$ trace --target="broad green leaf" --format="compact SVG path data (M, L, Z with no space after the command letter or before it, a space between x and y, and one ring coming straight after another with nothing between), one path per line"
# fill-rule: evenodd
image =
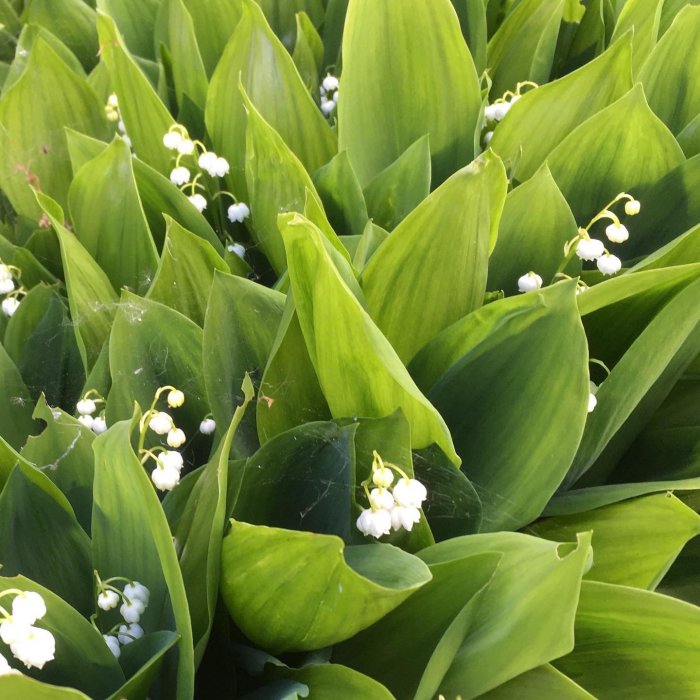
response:
M204 380L213 415L218 425L227 425L232 419L236 405L240 402L240 388L246 373L250 375L256 385L261 383L264 371L273 346L284 308L284 295L244 278L215 272L205 318L203 341ZM252 454L259 446L254 409L251 409L242 422L233 445L233 454L240 457Z
M364 189L364 195L368 214L375 224L390 230L396 226L430 194L431 166L429 136L425 135L410 146L396 160L374 176Z
M353 257L353 265L358 271L362 271L373 254L377 251L380 246L389 236L389 232L369 221L368 222L358 242ZM343 242L347 244L349 237L344 237Z
M168 29L169 47L172 59L173 78L178 104L182 106L184 94L198 107L204 111L208 86L207 76L197 40L192 16L182 0L168 0L167 6L168 14Z
M130 51L138 56L146 58L154 58L153 31L158 8L159 0L97 0L97 6L103 16L109 15L118 29ZM101 36L100 40L103 45L105 40Z
M349 1L350 0L328 0L326 4L326 13L323 25L323 31L322 35L324 44L324 52L323 65L339 65L341 62L341 47L344 27Z
M491 93L492 99L499 97L507 90L515 90L518 82L528 80L539 84L546 83L549 78L555 51L565 0L522 0L506 19L488 43L487 64L492 81Z
M92 490L94 471L92 445L94 433L71 416L57 408L50 407L42 394L37 403L33 417L46 423L43 432L35 437L30 437L21 452L22 457L47 476L61 491L70 503L77 519L83 529L89 534L92 511Z
M584 427L589 393L586 340L576 306L575 282L566 282L520 296L491 303L447 329L424 348L411 365L411 372L450 427L457 452L463 460L463 469L475 488L483 504L482 530L515 529L536 518L565 476L575 455Z
M234 519L252 524L335 535L348 542L353 533L357 514L353 507L353 493L355 482L355 452L354 445L355 423L341 428L333 423L314 422L299 426L274 437L249 458L241 475L241 483L232 512Z
M116 423L94 441L95 461L94 509L92 526L94 566L103 580L112 576L120 576L139 581L150 589L150 602L139 623L147 633L163 630L176 630L181 637L178 647L164 659L161 693L165 696L179 699L192 698L194 682L193 638L187 598L170 530L152 484L130 445L130 437L135 420Z
M84 2L80 0L63 0L58 12L55 3L51 0L27 0L22 17L23 21L43 26L55 35L72 51L86 69L92 68L97 61L98 42L95 11Z
M213 623L220 579L221 549L227 515L228 466L232 443L248 405L254 396L252 384L247 376L242 387L244 401L237 409L216 453L204 469L202 475L193 487L187 509L180 520L174 534L179 554L179 562L189 606L192 623L192 631L195 648L195 665L199 663L204 655Z
M441 688L441 682L474 621L475 612L502 558L496 552L472 556L467 556L429 567L433 578L407 601L370 627L334 649L333 660L346 664L383 683L397 698L431 699ZM420 634L416 634L416 620L420 620Z
M286 259L284 245L277 221L279 213L292 212L303 213L308 191L322 211L322 206L312 181L301 162L269 123L265 121L253 104L246 98L245 103L248 115L246 134L246 153L245 176L252 214L252 235L278 275L286 269ZM331 244L347 258L347 252L331 231Z
M114 19L100 11L97 23L101 49L101 58L107 66L114 90L118 97L120 112L135 151L140 159L144 161L161 173L169 172L171 161L171 152L164 147L162 140L164 134L168 131L174 120L142 71L127 50ZM100 0L101 5L114 4L114 0ZM138 17L142 11L134 9L134 17ZM144 8L152 2L144 2ZM140 5L143 0L136 0Z
M37 192L37 199L48 216L56 232L61 248L61 256L65 273L72 324L86 373L92 368L109 334L116 309L117 296L107 276L76 237L63 226L63 213L55 208L55 203Z
M590 117L624 95L632 87L631 70L631 47L629 38L619 41L599 57L571 74L551 83L526 92L518 102L511 108L503 122L496 128L490 147L506 161L516 162L514 176L521 181L529 179L545 161L550 152L577 127Z
M447 327L481 306L485 292L489 252L495 244L499 221L506 195L507 179L501 160L487 153L453 175L418 206L393 232L372 257L362 274L361 282L370 315L392 345L400 358L406 363L428 342Z
M375 622L402 603L431 578L428 568L418 559L390 545L378 544L344 547L342 540L334 536L262 527L232 520L232 527L223 544L221 594L234 621L253 642L271 652L313 650L347 639Z
M360 697L366 700L394 700L394 696L383 686L374 679L359 673L347 667L337 664L317 664L305 666L298 670L285 671L279 674L293 679L307 686L310 693L317 697L327 697L336 700L355 700Z
M42 214L31 187L39 188L65 206L71 173L64 128L69 127L100 138L106 137L108 130L103 109L92 89L64 63L42 38L38 38L34 43L25 72L0 100L0 150L4 153L0 170L0 185L17 212L37 220Z
M251 0L245 0L242 19L237 26L212 77L206 105L206 125L216 151L227 158L231 165L231 172L227 179L238 196L245 197L246 187L244 175L246 132L246 117L242 95L239 90L239 83L264 120L276 131L309 172L313 172L330 160L337 150L335 137L319 109L307 91L291 57L269 27L260 8Z
M269 24L286 49L291 52L294 46L296 24L295 19L298 13L305 12L317 27L321 25L324 15L324 2L320 0L255 0L261 7Z
M543 538L559 541L571 539L579 532L592 531L593 566L584 577L591 580L654 590L688 540L700 534L700 517L670 493L660 493L607 506L584 513L545 519L529 526L528 532Z
M446 674L440 684L440 692L449 698L461 694L466 699L475 697L527 671L542 665L570 651L574 645L574 619L582 577L590 556L590 536L578 535L576 543L559 544L517 533L497 533L486 535L475 535L451 539L424 550L419 556L432 569L464 558L497 553L502 557L490 582L476 601L470 625Z
M698 5L700 0L666 0L663 4L661 19L659 30L659 37L662 37L668 30L670 26L679 12L689 5Z
M700 263L700 226L696 226L655 251L630 270L636 273L644 270L670 268L690 264Z
M510 192L506 198L495 247L488 261L488 289L495 290L501 289L508 295L518 292L518 278L530 271L537 272L547 284L553 278L564 258L564 245L577 235L577 225L569 206L554 181L546 163L531 179ZM566 268L572 275L579 270Z
M579 449L566 481L568 486L584 476L581 486L594 485L609 474L620 457L687 367L700 352L700 309L696 302L700 287L700 280L696 280L681 291L658 313L631 345L597 390L598 406L588 418Z
M50 590L23 576L16 576L11 578L0 578L0 591L11 589L38 592L44 600L47 610L46 614L37 622L37 626L52 633L55 640L55 658L47 663L42 669L28 669L15 660L7 647L0 642L0 652L26 675L38 679L47 684L70 687L85 693L91 698L107 696L124 682L124 675L117 661L107 647L101 635L84 616ZM0 692L5 689L4 682L7 676L1 676L0 681ZM53 700L53 695L37 696L43 700Z
M82 167L76 174L69 192L69 206L76 237L109 278L113 289L128 287L142 293L148 288L158 263L158 256L139 197L132 166L132 155L124 139L116 138L99 156Z
M640 73L639 78L644 87L650 106L675 135L679 133L700 113L700 91L696 86L694 79L700 69L700 51L696 39L700 30L700 6L686 6L677 16L671 27L658 43L645 63Z
M36 426L32 419L32 403L28 388L25 384L18 369L2 344L0 344L0 435L13 449L19 449L25 442L28 436L36 430Z
M571 41L567 48L565 60L558 64L556 54L553 72L558 75L564 75L586 64L599 55L603 53L606 43L606 27L604 6L607 0L592 0L586 3L585 8L578 4L580 0L568 0L569 4L574 4L579 8L583 9L583 16L578 24L571 26ZM556 47L558 54L560 44Z
M677 139L687 158L691 158L700 153L700 113L677 135Z
M79 351L66 305L57 288L41 285L32 289L23 299L18 309L8 323L4 339L4 347L19 371L29 394L30 404L36 401L43 392L50 403L73 408L85 378ZM25 399L21 392L6 397L12 403L16 402L20 411ZM11 438L13 442L27 437L20 432ZM19 413L14 419L20 419Z
M634 29L633 42L633 71L636 76L656 44L659 30L664 0L627 0L624 5L617 19L611 41L613 43L630 30Z
M638 84L624 96L589 119L571 132L549 156L548 162L552 175L580 223L593 216L620 192L629 192L646 202L644 195L657 181L685 161L683 153L667 127L653 114L647 105L642 87ZM613 142L616 148L608 147Z
M473 141L481 102L477 74L450 0L433 0L429 5L421 0L408 0L398 3L387 0L352 0L349 5L343 39L343 72L338 112L340 150L346 150L363 188L379 173L396 160L418 139L429 133L434 186L439 184L455 171L470 162L474 156Z
M545 698L557 698L557 700L596 700L593 696L549 664L546 664L520 675L490 691L479 696L479 700L511 700L515 697L519 700L541 700Z
M474 62L477 74L481 75L487 67L487 33L486 10L487 3L477 3L466 0L451 0L459 19L463 35L468 46Z
M311 94L315 96L319 87L320 77L320 71L322 66L324 45L321 38L306 12L301 11L296 14L296 38L292 55L294 62L305 85Z
M314 174L313 181L322 200L330 222L341 235L358 235L362 233L367 223L368 218L367 207L363 193L346 152L344 151L337 154L329 163Z
M290 278L303 335L323 392L334 417L352 416L381 417L401 408L411 427L413 448L426 447L435 441L454 463L460 463L442 417L420 392L406 370L399 357L344 281L325 250L319 233L306 225L301 216L288 220L285 233Z
M0 558L5 576L24 575L49 588L84 615L89 616L94 610L90 540L78 523L70 506L61 492L39 471L20 462L10 475L0 497Z
M581 589L581 598L576 618L576 647L572 653L554 662L555 666L601 700L654 700L661 697L695 697L700 691L700 674L695 660L700 652L700 639L697 634L700 617L700 610L695 606L651 592L597 582L584 582Z
M108 404L107 416L108 425L132 413L135 400L145 410L149 407L158 388L167 385L175 386L185 394L185 404L174 413L174 421L192 441L187 446L193 449L208 440L198 434L199 423L210 410L204 385L202 361L202 329L181 314L159 303L123 292L111 332L109 359L113 385Z
M88 696L77 690L44 683L21 674L7 674L0 677L0 693L5 697L20 697L24 700L91 700Z
M166 215L167 231L160 262L154 279L146 297L157 301L185 315L202 328L212 285L216 271L228 272L228 266L213 247L205 240L194 234Z

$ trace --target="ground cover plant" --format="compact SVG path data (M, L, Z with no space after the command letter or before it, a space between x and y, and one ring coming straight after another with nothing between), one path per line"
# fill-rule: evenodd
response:
M561 699L700 698L700 330L700 5L674 0L0 0L0 697L33 700L96 698Z

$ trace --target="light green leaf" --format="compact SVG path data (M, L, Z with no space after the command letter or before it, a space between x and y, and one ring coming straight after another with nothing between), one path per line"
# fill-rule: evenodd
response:
M36 430L36 426L32 419L32 403L29 392L18 369L2 344L0 344L0 435L13 449L19 449L25 442L28 436Z
M119 576L142 582L150 591L149 604L139 622L146 632L175 629L181 637L177 650L167 655L163 665L162 692L165 696L184 700L192 697L194 685L193 639L189 610L182 577L168 524L151 482L131 447L130 441L134 420L116 424L94 441L95 463L94 508L92 528L94 565L102 579Z
M641 85L637 85L624 96L586 121L569 134L549 156L548 163L552 174L580 224L594 215L620 192L629 192L645 201L644 193L661 178L684 161L682 150L666 127L648 108Z
M488 256L496 240L498 225L506 194L507 181L504 167L499 158L486 154L453 175L418 206L393 232L372 257L362 274L361 283L367 302L368 311L404 363L408 363L416 352L445 328L481 306L486 288Z
M138 56L151 59L155 57L153 41L153 30L160 0L97 0L97 6L103 16L109 15L123 37L129 50ZM100 38L101 44L104 44L104 39ZM100 21L98 18L98 30Z
M629 271L637 273L644 270L671 268L675 266L684 266L690 264L700 263L700 224L680 235L645 258Z
M194 234L166 215L167 231L160 262L155 278L146 297L182 313L202 328L204 324L204 320L213 279L216 271L228 272L228 266L213 247L205 240Z
M636 76L656 44L659 30L664 0L626 0L617 19L611 41L612 44L631 29L634 29L633 42L633 71Z
M541 700L545 698L557 698L557 700L596 700L593 696L549 664L546 664L520 675L490 691L479 696L479 700L512 700L516 698L520 700Z
M5 697L20 697L24 700L91 700L88 696L74 689L61 687L41 682L21 674L6 674L0 678L0 693Z
M306 685L311 693L318 697L331 697L335 700L355 700L360 697L366 700L394 700L394 696L383 686L375 680L340 664L317 664L305 666L298 670L281 671L280 675L291 678Z
M419 391L396 353L343 280L324 248L320 234L301 217L295 216L287 221L284 234L291 282L300 323L309 354L333 417L353 416L381 417L401 408L411 427L413 448L426 447L435 441L454 463L460 463L447 428L440 415Z
M232 520L232 527L223 544L221 594L234 621L254 643L271 652L313 650L347 639L381 618L404 601L431 578L428 568L418 559L390 545L378 544L344 547L342 540L333 536L256 526Z
M377 251L380 246L390 235L386 230L375 224L369 220L358 242L353 257L353 265L358 271L362 271L373 254ZM344 237L342 241L347 245L349 237Z
M528 527L527 532L554 541L566 540L583 531L592 531L593 566L584 577L591 580L650 589L655 589L687 541L700 534L700 517L670 493L661 493L610 505L584 513L545 519Z
M412 374L444 418L451 431L457 451L463 460L463 469L478 493L483 505L482 530L515 529L533 520L540 514L566 474L575 455L584 427L589 393L586 340L576 306L575 282L566 282L535 292L491 303L447 329L422 350L411 365Z
M700 113L677 135L677 139L687 158L691 158L700 153Z
M492 82L490 93L493 99L500 96L507 90L515 90L518 82L528 80L539 84L546 83L549 78L564 8L564 0L522 0L508 16L488 43L487 63Z
M700 617L700 611L697 607L651 592L603 583L584 582L581 589L581 599L576 619L576 646L572 654L555 661L554 665L601 700L655 700L661 697L695 697L700 691L700 674L695 660L700 652L700 639L697 634Z
M140 159L146 162L161 173L169 172L172 153L163 146L163 135L168 131L174 120L142 71L127 50L114 19L103 12L98 12L98 28L101 50L101 58L107 66L114 90L118 97L120 112L135 151ZM113 0L100 0L100 6L113 5ZM134 9L134 19L143 14L143 10ZM144 8L152 3L138 1ZM123 16L124 8L118 14Z
M243 98L239 90L239 81L250 100L259 111L262 117L280 136L309 172L313 172L330 160L337 150L335 136L302 82L291 57L267 24L260 8L251 0L245 0L243 14L212 77L206 105L206 125L216 151L227 158L231 164L231 172L227 179L236 194L245 199L246 186L244 176L246 119Z
M488 290L502 290L508 295L518 292L518 278L530 271L537 272L547 284L553 278L564 258L564 245L577 234L577 224L567 203L554 181L546 163L531 179L510 192L506 198L495 247L489 259ZM580 263L566 268L570 274L576 274L580 268Z
M429 133L434 186L439 184L455 171L471 161L474 155L473 142L481 101L477 75L450 0L433 0L429 5L421 0L408 0L398 3L387 0L351 0L348 10L343 39L343 72L338 110L340 150L346 150L363 188L379 173L396 160L418 139Z
M364 189L364 197L366 201L368 214L376 224L390 230L396 226L430 194L431 174L430 144L428 135L423 135L393 162L373 177Z
M25 72L0 101L0 150L4 153L0 170L0 185L18 213L37 219L42 215L31 188L39 186L41 190L65 205L71 177L64 127L69 127L100 138L105 137L108 131L103 109L91 88L65 64L43 39L39 38L34 43Z
M554 148L560 143L578 126L590 117L622 96L632 87L631 70L631 46L629 37L619 41L599 57L573 73L551 83L529 91L511 108L502 123L496 128L490 147L506 161L517 162L514 174L518 180L523 181L532 177Z
M296 24L295 19L297 14L302 11L308 15L316 27L322 25L324 13L324 0L255 0L261 7L269 24L286 49L291 52L294 46Z
M109 278L113 289L119 289L126 286L142 294L148 288L158 263L158 255L140 201L134 176L130 149L123 139L117 138L97 157L86 164L76 173L69 192L69 206L76 237Z
M487 67L487 33L486 10L487 3L475 3L468 0L451 0L458 16L463 34L473 59L477 73L481 75Z
M320 72L322 66L324 45L321 38L306 12L301 11L296 14L296 38L292 55L295 64L304 83L311 94L315 96L319 88Z

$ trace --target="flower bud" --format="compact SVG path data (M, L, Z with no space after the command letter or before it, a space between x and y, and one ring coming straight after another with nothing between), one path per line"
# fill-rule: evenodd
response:
M606 227L605 232L607 237L611 242L618 243L622 243L629 239L629 233L627 228L623 225L617 222L614 222Z
M174 448L178 448L183 445L186 441L186 437L184 432L181 428L176 428L169 431L167 435L166 441L169 446Z
M637 200L633 200L625 202L625 213L630 216L636 215L640 212L641 206L640 202Z
M185 396L182 391L177 389L173 389L168 393L167 400L168 406L172 408L176 408L180 407L184 404L185 400Z
M212 418L205 418L200 424L199 429L202 434L208 435L213 433L216 429L216 421Z

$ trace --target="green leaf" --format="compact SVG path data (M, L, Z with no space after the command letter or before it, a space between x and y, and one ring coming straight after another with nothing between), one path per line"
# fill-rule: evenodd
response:
M700 91L694 88L694 77L700 69L700 49L695 40L700 30L700 7L687 5L676 17L671 27L654 48L639 74L639 78L643 85L651 107L675 135L679 133L700 113Z
M368 222L358 242L353 258L353 265L358 271L362 271L371 257L385 240L390 236L389 232L369 221ZM348 237L344 237L343 241L347 243Z
M280 136L309 172L313 172L330 160L337 150L335 136L302 82L291 57L269 27L261 10L252 0L245 0L242 19L237 26L212 77L206 105L206 125L216 151L227 158L231 164L231 172L227 179L238 196L245 198L246 187L243 170L245 147L246 120L243 98L238 88L241 82L246 94L265 120Z
M94 471L92 444L95 434L74 418L55 407L51 409L42 394L37 403L33 417L44 421L46 425L42 433L35 437L30 437L21 452L22 457L47 476L64 494L72 507L76 517L82 528L89 534L92 514L92 490Z
M104 16L109 15L115 26L123 37L130 51L139 56L146 58L154 58L153 31L158 8L159 0L97 0L98 14ZM101 46L105 40L101 37ZM99 29L100 19L98 19L98 31Z
M341 428L333 423L307 423L275 436L249 458L241 475L241 483L232 513L234 519L252 524L335 535L347 542L354 531L356 515L353 505L353 496L355 481L355 452L354 445L355 423Z
M564 0L521 0L488 42L488 65L492 81L491 94L492 98L498 97L508 90L515 90L518 82L528 80L539 84L546 83L549 78L564 8Z
M341 235L358 235L362 233L367 223L368 215L364 195L348 157L347 152L343 151L337 154L329 163L314 174L313 181L323 202L330 222L335 230L340 231Z
M630 270L636 273L645 270L671 268L675 266L684 266L688 264L700 263L700 226L696 226L685 233L680 235L645 258Z
M91 698L104 697L118 688L124 681L124 675L117 661L107 647L100 633L77 611L50 590L21 575L11 578L0 578L0 590L17 589L40 593L48 610L36 625L51 632L55 640L55 658L47 663L43 669L27 669L21 665L21 672L28 676L41 678L44 683L60 686L68 686L85 693ZM13 658L6 646L0 642L0 650L8 660ZM5 689L4 681L15 676L1 676L0 681L0 692ZM53 700L53 695L39 695L39 698Z
M546 283L553 278L564 258L564 245L577 235L577 224L567 203L553 179L546 162L530 180L510 192L506 198L495 247L489 259L488 289L496 290L500 289L509 295L518 292L518 278L532 270L540 275ZM580 270L567 268L571 275ZM574 266L580 269L580 263Z
M320 26L323 20L324 12L324 4L322 0L256 0L262 9L269 24L287 50L291 52L294 46L294 33L296 25L295 19L298 13L302 11L308 15L316 26Z
M22 16L23 21L43 26L59 38L75 55L86 69L92 68L97 63L98 42L95 11L84 2L80 0L64 0L58 12L52 0L28 0Z
M184 315L203 328L206 310L212 284L216 271L228 272L228 266L213 247L205 240L194 234L166 215L167 231L161 258L156 275L147 295L148 298L168 306Z
M271 125L265 121L253 104L244 96L248 116L246 134L246 153L245 176L251 204L253 237L279 275L286 269L285 249L278 225L278 214L286 212L304 212L307 195L313 198L322 211L322 206L310 176L302 164ZM330 242L344 257L348 257L345 249L329 227L329 231L324 230L330 237Z
M463 458L463 469L478 493L483 505L482 528L490 531L520 527L538 516L565 476L575 455L585 423L589 391L587 344L576 305L575 283L570 281L520 296L491 303L447 329L422 350L411 365L411 372L450 427L458 454Z
M301 11L296 14L296 39L292 56L295 64L303 81L309 92L315 95L320 81L320 71L322 66L324 46L321 38L306 12Z
M700 517L670 493L660 493L603 507L589 512L541 520L528 528L528 532L537 536L557 541L568 540L579 532L592 530L592 543L594 555L593 566L584 577L591 580L654 590L688 540L700 533Z
M553 150L578 126L605 107L621 97L632 87L631 70L631 46L629 38L619 41L600 56L575 72L551 83L525 93L520 100L513 105L503 122L496 128L490 147L505 160L515 164L515 177L522 182L532 177Z
M411 427L413 447L420 448L436 442L454 463L460 463L447 428L440 415L420 392L406 370L399 357L363 308L334 266L322 243L321 234L307 225L301 216L288 220L285 232L290 278L299 319L309 354L333 417L353 416L381 417L401 408Z
M150 84L142 71L127 50L113 18L99 11L97 23L101 49L101 58L108 68L114 91L118 95L120 113L136 153L143 160L162 174L170 171L171 152L163 146L163 136L174 122L168 110ZM111 7L113 0L100 0L100 5L109 4L112 11L117 8ZM143 14L143 10L134 9L134 19ZM116 16L124 16L120 10ZM144 8L152 3L143 3Z
M284 295L244 278L215 272L205 319L203 340L204 380L212 412L217 424L223 426L229 424L234 414L235 405L240 402L240 387L247 372L256 384L261 383L264 370L271 352L284 307ZM254 411L250 411L242 421L233 446L233 454L238 457L249 456L259 447Z
M676 137L687 158L691 158L700 153L700 114L698 114Z
M0 559L3 564L3 573L8 576L22 574L49 588L86 617L94 610L90 541L87 535L79 525L69 504L59 490L39 471L20 462L10 475L0 497Z
M448 698L461 693L465 699L475 697L524 672L542 665L570 651L574 645L574 619L582 577L590 556L590 535L578 535L576 543L558 544L516 533L495 533L454 538L424 550L419 557L432 568L476 555L499 553L502 557L492 579L477 602L468 632L438 689Z
M0 100L0 149L4 153L0 170L0 184L16 211L34 219L40 218L41 210L36 201L32 187L39 188L65 206L71 174L64 128L69 127L100 138L105 137L108 131L103 109L92 89L63 62L44 40L38 38L34 43L25 72Z
M57 234L61 249L61 256L65 273L72 324L86 373L92 368L109 334L116 309L117 296L107 276L76 237L63 226L63 213L55 208L55 203L40 193L36 193L37 199L48 216Z
M408 362L416 352L445 328L481 306L485 292L489 251L495 243L499 220L505 199L507 183L505 171L500 159L486 155L454 174L417 207L393 232L372 257L363 272L361 282L370 315L404 362ZM468 208L464 202L474 203Z
M540 700L544 698L556 698L560 700L595 700L594 697L562 673L558 671L549 664L546 664L520 675L490 691L479 696L479 700L511 700L515 697L519 700Z
M345 547L338 537L256 526L233 520L232 527L223 544L221 594L234 621L253 642L272 653L318 649L348 638L381 618L404 601L431 578L428 568L418 559L390 545L380 544Z
M132 166L132 157L129 147L122 138L117 138L98 156L86 164L76 173L69 192L69 206L76 237L95 261L107 275L114 290L125 286L142 293L148 288L158 263L158 256L139 197Z
M374 176L364 189L364 198L367 204L367 211L374 223L389 230L396 226L430 194L431 170L430 145L427 133L409 147L396 160Z
M360 697L366 700L394 700L394 696L383 686L375 680L340 664L312 664L297 670L282 671L280 675L286 676L306 685L311 693L318 697L331 697L335 700L355 700Z
M5 697L20 697L26 700L91 700L88 696L76 690L69 688L64 688L41 682L21 674L6 674L0 678L0 693Z
M611 41L613 43L630 30L633 29L633 71L636 76L656 44L659 30L664 0L627 0L622 8L617 19Z
M429 4L419 0L408 0L398 3L387 0L353 0L348 9L343 40L343 75L338 110L340 151L346 150L363 188L379 173L396 160L418 139L429 133L434 186L439 184L455 171L470 162L474 155L474 136L481 102L478 78L450 0L435 0Z
M576 646L572 654L555 661L554 665L601 700L651 700L661 697L692 697L700 693L700 674L694 661L700 651L700 641L696 632L700 619L700 611L697 607L655 593L597 582L584 582L581 589L581 599L576 620Z
M435 696L447 671L474 621L475 612L501 560L499 553L487 553L474 556L467 556L431 566L432 579L407 601L370 627L334 649L333 659L353 667L380 681L398 697L426 700ZM416 620L422 621L420 634L415 633ZM391 638L391 645L385 642Z
M451 0L458 16L463 34L473 59L477 73L481 75L487 67L487 33L486 10L487 3L475 3L468 0Z
M180 699L192 698L194 682L193 638L187 598L170 531L161 506L146 472L131 448L130 438L134 422L124 421L114 425L94 441L95 458L94 508L92 525L94 566L103 580L112 576L120 576L141 582L150 590L150 602L139 622L146 632L175 629L181 637L178 647L165 658L161 690L164 696Z
M643 194L661 178L684 161L682 150L666 127L648 108L641 85L637 85L624 96L586 121L569 134L550 155L548 161L551 172L578 221L592 217L620 192L630 192L645 201Z
M36 426L32 419L32 403L29 392L18 369L2 344L0 344L0 435L13 449L19 449L25 442L28 436L36 430Z

